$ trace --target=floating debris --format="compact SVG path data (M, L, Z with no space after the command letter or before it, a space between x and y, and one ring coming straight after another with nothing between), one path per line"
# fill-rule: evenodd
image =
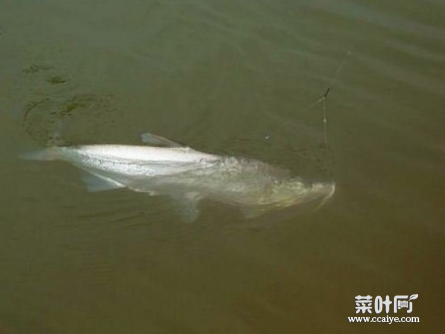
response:
M50 84L54 85L58 84L62 84L68 81L68 79L66 79L60 76L54 76L49 78L48 77L47 82Z
M53 66L47 65L38 65L34 64L29 67L21 71L24 73L28 74L32 74L43 71L47 71L54 68Z

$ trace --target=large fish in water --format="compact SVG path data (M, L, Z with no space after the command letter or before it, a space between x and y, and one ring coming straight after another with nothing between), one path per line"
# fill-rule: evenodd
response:
M101 191L119 188L127 188L137 192L147 193L151 195L168 195L179 202L183 218L187 221L194 221L199 215L199 202L204 199L209 199L240 207L247 218L253 218L271 211L317 200L322 202L332 196L335 190L335 183L307 183L297 177L291 177L288 171L253 159L220 156L201 152L178 144L164 138L147 133L141 137L147 146L113 145L93 145L66 147L52 147L25 155L27 158L39 160L61 160L66 161L87 172L84 179L90 191Z

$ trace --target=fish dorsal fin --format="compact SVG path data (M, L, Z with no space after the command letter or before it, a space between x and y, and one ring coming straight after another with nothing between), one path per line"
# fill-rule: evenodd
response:
M184 146L178 143L172 141L163 137L152 134L148 132L142 134L141 137L142 142L149 146L166 147L184 147Z
M171 196L176 202L177 207L180 214L184 221L188 223L194 222L198 217L200 213L198 206L201 199L201 194L194 192L178 195L173 195Z
M96 192L112 190L125 187L123 185L119 183L112 180L94 175L89 173L86 173L82 175L82 179L86 186L89 192Z

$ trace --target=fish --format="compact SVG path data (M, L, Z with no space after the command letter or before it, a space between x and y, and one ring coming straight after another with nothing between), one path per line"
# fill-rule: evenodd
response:
M89 191L94 192L123 188L153 196L169 196L178 203L179 213L186 222L194 222L199 216L200 212L199 203L204 200L210 200L239 208L247 219L252 219L270 212L318 200L322 204L335 193L335 182L306 182L299 177L291 175L289 171L281 167L274 166L258 160L242 157L224 156L202 152L150 133L144 133L142 137L143 145L123 145L105 144L74 146L54 146L25 154L24 158L35 160L60 160L72 164L85 172L83 178Z

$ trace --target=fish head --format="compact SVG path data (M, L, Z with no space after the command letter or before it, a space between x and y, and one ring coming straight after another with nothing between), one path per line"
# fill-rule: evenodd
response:
M309 183L304 182L300 179L292 179L288 180L275 182L272 188L269 201L271 205L277 208L283 208L298 205L320 199L322 204L334 194L335 190L335 183L332 182L326 183L319 182Z
M256 198L256 203L244 207L243 210L244 216L248 219L255 218L261 216L265 216L269 213L280 211L294 214L297 207L301 208L300 205L312 203L316 204L316 208L320 207L335 193L335 183L323 183L319 182L310 184L305 183L299 179L289 179L291 180L279 181L274 182L272 187L263 193L263 194L260 198Z

